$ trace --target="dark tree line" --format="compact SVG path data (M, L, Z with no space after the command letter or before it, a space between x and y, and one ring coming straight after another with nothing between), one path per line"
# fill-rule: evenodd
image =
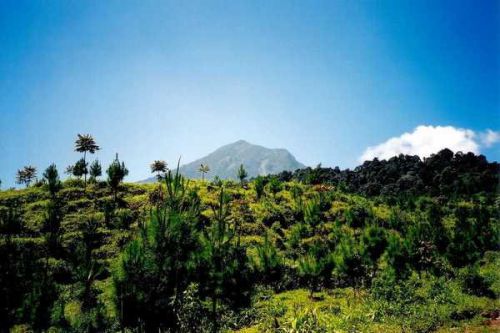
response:
M353 170L341 170L337 167L333 168L325 168L321 167L300 169L293 172L284 171L277 176L283 181L296 180L309 184L331 184L349 192L370 196L396 196L405 195L416 196L420 195L443 196L467 196L483 192L492 193L497 191L499 184L500 165L496 162L491 163L486 160L485 156L459 152L455 154L450 149L445 149L422 160L418 156L400 155L387 160L377 160L367 161Z

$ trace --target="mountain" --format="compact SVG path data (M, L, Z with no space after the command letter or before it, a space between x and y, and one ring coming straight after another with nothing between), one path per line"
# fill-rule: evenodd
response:
M237 179L237 170L242 163L248 174L248 178L254 177L258 175L275 174L285 170L293 171L305 167L302 163L298 162L292 154L285 149L271 149L261 146L249 143L242 140L223 146L206 156L180 167L180 173L189 178L201 178L200 174L198 170L201 164L209 165L210 171L206 176L207 179L211 179L217 175L223 179ZM155 178L151 178L146 181L155 181Z

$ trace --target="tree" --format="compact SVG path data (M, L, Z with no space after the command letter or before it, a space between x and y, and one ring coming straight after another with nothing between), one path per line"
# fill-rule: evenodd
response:
M51 164L45 171L43 175L45 180L46 180L51 197L55 197L55 196L62 186L58 173L57 168L55 164Z
M79 179L81 179L81 177L87 173L87 164L83 157L82 158L78 160L72 168L73 175Z
M248 175L248 174L243 165L244 164L241 164L237 172L237 175L239 179L241 184L243 185L244 182Z
M365 282L366 272L366 264L363 258L359 244L352 235L346 234L343 237L332 255L332 259L335 265L334 273L339 283L343 284L347 283L357 289Z
M123 327L144 329L148 332L169 331L178 332L179 312L187 287L194 279L196 264L196 254L200 247L199 235L196 227L199 214L200 203L196 193L189 189L187 182L177 169L174 175L171 170L165 175L166 193L164 200L152 210L149 223L140 225L140 231L137 237L131 241L120 259L118 270L114 272L114 281L116 293L116 304L120 312L120 320Z
M120 162L118 158L118 154L117 153L115 159L108 168L106 172L108 176L107 182L112 190L113 191L115 203L116 203L119 186L123 180L128 174L128 170L125 166L124 162Z
M156 160L150 165L151 171L152 173L156 173L157 180L160 182L165 175L168 169L167 167L167 163L164 161L160 160Z
M224 192L224 188L221 187L218 203L212 206L213 216L212 224L206 228L201 239L203 248L201 255L201 276L200 280L201 286L204 289L211 300L212 331L216 333L219 329L219 319L218 306L220 302L224 301L229 303L235 308L249 301L249 299L252 282L249 277L248 266L248 259L246 255L246 249L236 243L236 225L229 220L230 213L229 208L229 196Z
M305 279L308 286L310 292L309 297L313 299L314 293L318 288L321 275L323 270L323 266L320 260L317 259L315 255L309 253L299 259L298 266L299 275Z
M42 229L47 244L48 250L50 255L54 256L58 256L60 252L61 236L60 227L63 216L62 215L60 202L59 202L54 195L48 203L46 207L46 211L43 222Z
M30 166L25 166L24 168L17 171L16 182L19 184L25 184L27 188L28 187L29 187L31 183L36 177L37 170L36 167Z
M78 325L82 332L94 332L101 331L104 325L102 312L103 306L99 298L99 290L96 288L95 283L105 271L105 267L102 261L95 255L95 251L102 245L103 236L98 227L98 221L93 215L80 224L80 232L73 251L69 254L72 265L72 270L74 282L74 291L81 304L81 311Z
M89 171L90 175L90 179L89 180L93 182L96 182L98 177L100 177L102 174L102 169L101 165L98 160L96 160L90 165L90 169Z
M65 170L64 173L71 177L73 175L74 169L74 165L68 165Z
M45 171L43 175L47 183L50 196L50 200L47 205L47 209L42 228L49 250L49 254L56 256L59 254L61 233L60 232L60 227L62 219L61 204L57 197L57 194L62 186L55 163L51 164Z
M264 244L257 246L257 256L254 264L255 270L259 273L261 282L268 284L279 282L283 274L284 270L284 261L282 257L278 252L277 247L271 242L268 232L264 236Z
M265 192L264 193L266 183L265 178L259 175L259 176L256 177L254 181L254 185L256 193L257 200L258 200L263 196Z
M87 152L91 154L93 154L101 148L96 144L96 143L94 139L90 134L86 134L82 135L81 134L77 134L77 138L75 142L75 151L79 152L84 154L83 159L85 167L83 175L84 175L84 183L86 188L86 178L88 171L86 167L87 165L86 160L86 156Z
M278 178L276 176L272 176L269 182L269 189L273 195L274 198L276 198L276 194L281 191L282 187L282 185Z
M205 164L201 164L198 170L202 175L202 180L204 180L205 174L209 172L210 170L209 166Z

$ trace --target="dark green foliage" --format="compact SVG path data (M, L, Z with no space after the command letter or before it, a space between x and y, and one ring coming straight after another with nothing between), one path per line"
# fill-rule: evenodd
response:
M282 190L282 185L278 178L276 177L271 177L268 184L269 188L269 191L274 195L272 196L276 197L276 194Z
M165 179L167 191L164 202L152 211L149 223L142 225L138 237L128 245L120 260L118 268L114 276L117 308L120 309L121 326L135 328L143 328L147 331L174 330L179 328L177 309L180 307L186 289L195 276L195 255L200 246L196 226L199 203L188 189L184 178L179 174L168 171Z
M32 181L36 179L36 176L37 170L35 167L31 166L25 166L24 168L17 171L16 179L16 183L21 184L25 184L27 188L28 187L29 187Z
M386 196L413 196L425 194L433 196L448 195L469 196L473 194L482 192L493 193L497 190L500 167L497 162L489 163L483 155L476 156L472 153L465 154L460 152L453 154L449 149L445 149L423 160L416 156L402 155L381 161L377 159L365 162L353 170L341 170L337 168L322 168L320 164L315 168L307 168L295 171L292 178L308 184L331 184L341 186L344 190L369 196L381 195Z
M336 248L332 258L334 265L334 277L337 281L335 282L340 285L349 285L358 288L366 284L368 275L368 269L366 259L363 255L363 250L357 242L352 236L344 236L339 244Z
M87 163L84 158L82 158L78 160L72 168L72 172L75 177L80 178L88 173Z
M310 297L312 298L315 291L318 291L320 280L321 275L324 268L323 263L315 255L307 254L299 259L298 264L298 271L300 276L304 279L307 286L310 292Z
M239 168L237 173L238 179L239 179L241 184L243 184L248 175L248 174L243 165L242 163Z
M120 162L118 158L118 153L115 159L108 168L106 172L108 176L107 182L114 194L115 202L117 201L117 197L119 186L123 180L128 174L128 170L125 166L124 162Z
M266 183L265 178L261 176L259 176L255 178L254 183L257 199L258 201L263 196L265 192L264 193Z
M95 160L90 166L89 172L90 176L89 182L95 183L97 181L98 177L102 176L102 169L101 165L98 160Z
M249 265L245 249L237 243L237 230L234 223L231 223L228 218L230 213L228 207L229 197L225 194L223 186L219 194L218 204L212 207L214 217L211 225L207 227L201 238L202 250L200 257L201 261L200 274L201 272L200 286L202 289L211 300L212 331L218 331L220 325L218 322L220 315L218 309L220 303L229 304L236 308L247 305L250 299L251 282L250 278Z
M276 247L272 242L268 233L266 233L264 237L264 243L257 247L257 257L254 263L254 267L258 275L258 278L261 283L271 285L278 288L278 285L283 276L285 268L284 262L284 258L280 255Z
M22 219L19 206L20 206L19 202L12 201L7 203L7 207L0 209L0 234L9 237L13 235L20 234L23 232L23 227L24 223Z
M491 288L491 285L487 279L479 273L479 267L477 264L472 266L466 267L459 271L459 278L461 285L463 291L469 294L481 297L482 296L490 297L491 298L495 298L496 296L494 292Z
M99 230L99 222L95 217L90 217L81 224L79 238L76 242L69 256L72 266L72 275L75 297L80 301L81 307L81 318L77 329L84 332L98 332L100 328L105 326L104 322L102 305L99 301L98 296L99 293L94 283L105 273L105 267L103 262L97 258L95 251L102 245L102 240L103 236Z
M456 221L452 240L448 247L449 259L455 265L461 267L472 263L479 259L484 250L498 250L499 246L499 228L498 220L492 217L489 209L480 205L473 208L469 208L465 206L459 206L455 211Z
M385 250L387 245L387 240L386 231L382 228L375 226L369 226L363 230L361 237L361 244L362 254L366 260L370 262L371 266L375 267L378 260Z
M45 171L43 175L48 187L49 193L50 193L53 198L61 188L62 186L61 182L59 178L58 172L55 164L51 164Z
M50 256L56 256L60 255L60 244L61 240L60 227L62 219L62 214L58 200L52 200L47 204L45 217L43 221L42 231L44 234Z
M390 233L387 238L386 257L387 262L393 270L394 276L397 279L402 278L406 278L408 274L410 269L409 265L410 261L408 250L406 243L398 234L394 233Z

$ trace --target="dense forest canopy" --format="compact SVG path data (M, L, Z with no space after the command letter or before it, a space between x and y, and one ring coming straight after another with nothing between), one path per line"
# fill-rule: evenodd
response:
M91 136L79 136L75 147L84 156L67 170L70 179L61 182L57 167L51 164L36 181L37 169L31 166L18 170L19 182L27 185L25 190L0 190L0 332L221 332L425 332L456 329L464 331L494 331L500 306L499 197L499 164L487 162L484 157L445 150L423 160L415 156L398 156L386 161L368 161L355 169L308 168L249 180L245 165L240 165L234 181L187 180L163 161L154 161L150 167L158 181L152 184L123 183L129 171L117 156L106 169L104 181L100 161L88 162L89 155L99 149Z
M459 152L455 154L450 149L445 149L422 160L417 156L400 155L387 160L377 160L367 161L353 170L341 170L337 168L325 168L321 167L300 169L292 173L286 171L279 174L279 178L286 181L293 180L311 184L329 184L341 187L347 191L369 196L394 196L405 195L416 196L420 195L441 196L468 196L482 192L491 193L498 191L500 166L496 161L491 163L486 160L485 156Z

